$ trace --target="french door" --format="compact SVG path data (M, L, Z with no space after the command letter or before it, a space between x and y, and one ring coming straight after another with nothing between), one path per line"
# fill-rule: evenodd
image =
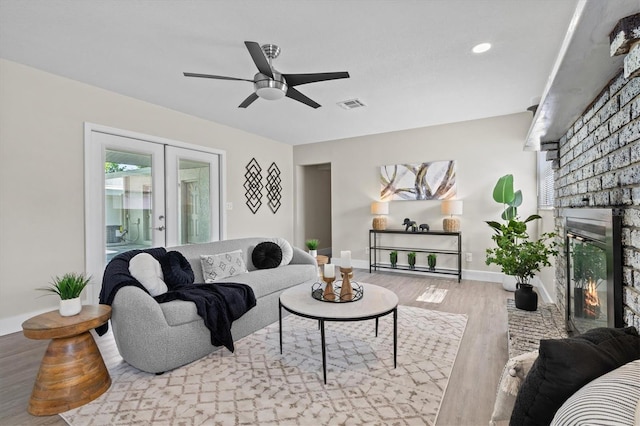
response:
M120 253L134 249L216 241L221 239L223 226L221 181L222 153L208 152L172 145L170 141L163 139L87 124L85 131L85 195L86 263L87 272L93 277L87 293L90 302L95 303L98 299L104 267L114 257Z

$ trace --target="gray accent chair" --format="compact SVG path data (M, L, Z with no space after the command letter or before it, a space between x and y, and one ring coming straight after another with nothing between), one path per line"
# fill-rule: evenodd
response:
M154 373L165 372L194 361L222 347L210 345L210 333L203 320L197 313L193 302L179 300L159 304L145 291L134 286L125 286L117 292L112 304L111 326L119 352L127 363L145 372ZM192 266L197 284L203 282L200 254L217 254L241 249L249 272L220 280L220 282L232 282L248 284L253 290L257 301L257 305L233 323L231 330L234 341L246 336L278 320L279 296L285 289L308 282L311 293L311 284L317 280L318 271L315 259L301 249L293 247L293 258L289 264L272 269L257 270L251 261L251 254L254 246L270 238L244 238L208 243L168 247L167 251L173 250L181 252Z

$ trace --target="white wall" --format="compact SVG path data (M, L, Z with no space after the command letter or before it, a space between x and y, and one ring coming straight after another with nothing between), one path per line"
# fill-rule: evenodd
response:
M368 231L371 227L370 202L380 198L379 167L383 165L443 160L457 160L457 174L458 198L464 200L464 214L460 217L463 236L463 251L472 253L473 262L462 262L468 278L499 280L499 267L485 265L485 250L492 244L490 228L485 224L484 220L498 220L503 208L492 200L492 191L498 177L511 172L514 176L516 189L523 190L524 202L519 211L521 216L525 217L536 212L536 155L532 152L524 152L522 148L532 117L528 111L518 114L446 125L297 146L293 150L294 166L330 162L332 166L332 238L334 254L344 250L351 250L355 266L368 266L368 256L365 252L368 242ZM419 223L428 223L432 229L443 229L439 201L391 201L388 228L400 228L404 218L409 217ZM296 227L296 239L299 231Z
M292 147L281 143L44 72L6 60L0 60L0 334L17 330L22 321L34 313L54 309L58 300L35 290L46 285L54 275L84 271L84 214L83 123L88 122L223 150L227 152L227 201L233 203L233 210L228 212L227 238L262 235L279 236L293 240L293 184ZM254 156L265 171L274 160L282 172L283 204L276 214L271 213L264 198L262 208L254 215L246 208L243 188L245 167Z

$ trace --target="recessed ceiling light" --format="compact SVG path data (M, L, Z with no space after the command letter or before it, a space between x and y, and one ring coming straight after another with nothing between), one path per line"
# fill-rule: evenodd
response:
M491 48L491 44L489 43L480 43L472 48L472 51L475 53L482 53L487 51Z

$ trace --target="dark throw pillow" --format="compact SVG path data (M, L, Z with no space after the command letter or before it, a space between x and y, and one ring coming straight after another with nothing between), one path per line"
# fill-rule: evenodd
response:
M192 284L195 279L194 273L189 262L180 252L174 251L169 251L160 260L159 258L165 282L170 290L174 287L179 285Z
M283 253L279 245L273 242L267 241L260 243L253 249L252 256L252 262L257 269L269 269L278 267L282 260Z
M544 339L540 341L539 355L522 385L517 396L509 425L549 425L556 412L569 397L592 380L640 357L640 337L635 327L619 328L596 328L574 337L563 339Z

